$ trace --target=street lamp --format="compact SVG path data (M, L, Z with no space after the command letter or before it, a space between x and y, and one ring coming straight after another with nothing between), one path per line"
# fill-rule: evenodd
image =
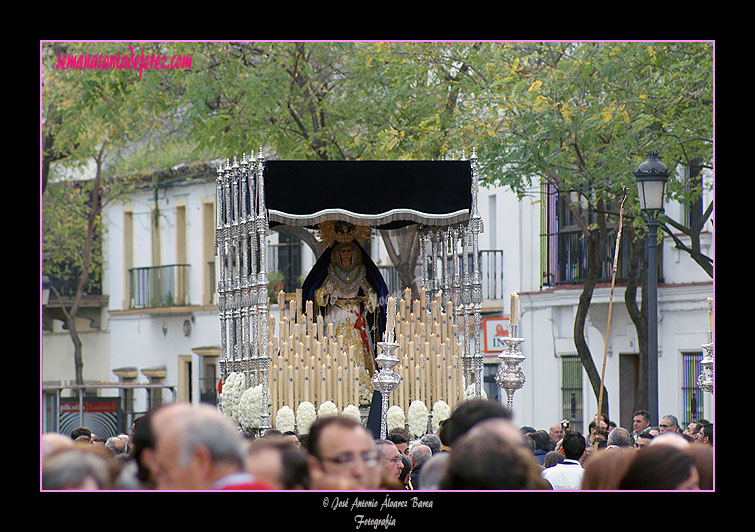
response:
M652 151L647 154L646 160L641 163L633 173L637 182L641 210L644 218L648 225L647 246L648 268L648 410L653 420L658 420L658 331L657 308L657 275L658 271L657 246L658 217L663 210L666 185L671 171L659 160L657 151Z

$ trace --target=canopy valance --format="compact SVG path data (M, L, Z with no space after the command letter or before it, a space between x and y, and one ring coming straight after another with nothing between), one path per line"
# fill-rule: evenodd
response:
M465 222L469 219L472 200L472 169L469 161L283 161L271 160L264 163L265 204L271 226L279 224L312 227L323 221L340 220L381 229L393 229L412 224L444 226Z

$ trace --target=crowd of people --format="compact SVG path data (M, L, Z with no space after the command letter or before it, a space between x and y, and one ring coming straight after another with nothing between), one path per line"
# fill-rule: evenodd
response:
M499 403L482 398L462 402L435 432L413 439L405 429L393 428L384 439L376 439L360 422L338 415L318 417L305 435L271 429L257 437L242 433L235 423L213 406L178 402L162 405L135 420L130 433L102 439L83 426L69 434L45 433L41 439L41 490L540 490L713 490L713 424L703 419L682 428L674 415L664 416L656 427L645 410L634 414L632 431L617 426L603 416L596 416L585 435L572 429L567 421L555 423L548 430L514 426L510 410Z

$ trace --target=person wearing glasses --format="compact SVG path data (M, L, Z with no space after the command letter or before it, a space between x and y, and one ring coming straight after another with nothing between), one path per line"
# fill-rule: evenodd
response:
M307 446L309 454L308 460L310 472L310 489L372 490L379 489L382 468L378 467L380 460L377 447L371 434L355 419L339 415L320 417L310 426Z
M663 416L659 425L659 430L661 434L668 432L681 433L677 418L670 414Z
M383 474L390 479L397 479L399 478L404 467L401 457L402 454L394 442L387 440L379 440L376 442L378 449L379 456L383 459Z

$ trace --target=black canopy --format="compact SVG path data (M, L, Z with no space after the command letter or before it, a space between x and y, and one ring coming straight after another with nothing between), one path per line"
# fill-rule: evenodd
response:
M282 224L298 226L313 226L323 221L337 220L384 229L393 229L416 223L437 226L444 226L467 221L470 215L472 174L470 161L283 161L271 160L265 162L265 200L271 226Z

